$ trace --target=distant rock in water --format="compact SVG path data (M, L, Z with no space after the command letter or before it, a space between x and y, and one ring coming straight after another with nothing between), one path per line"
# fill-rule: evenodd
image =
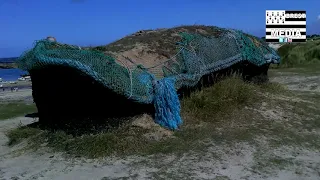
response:
M15 63L0 63L0 69L8 69L17 68L17 64Z
M17 68L17 64L14 62L19 58L17 57L10 57L8 58L0 58L0 69L8 69Z

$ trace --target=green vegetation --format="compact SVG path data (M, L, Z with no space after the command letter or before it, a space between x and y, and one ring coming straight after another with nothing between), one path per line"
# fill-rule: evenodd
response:
M268 74L271 75L275 73L280 73L279 71L280 69L282 73L284 72L291 73L295 73L307 75L316 75L320 74L320 70L319 72L320 67L320 63L315 63L317 64L309 64L303 65L305 64L297 65L295 66L290 68L286 68L282 66L274 66L270 68Z
M214 86L192 94L190 98L187 98L182 101L184 112L191 114L196 117L195 120L197 121L201 119L202 121L213 120L212 115L215 114L215 116L226 115L229 113L229 110L237 109L247 105L249 105L257 101L261 97L257 94L259 86L249 83L245 83L240 80L236 78L231 78L222 81L214 85Z
M20 116L25 115L29 113L33 113L37 111L35 104L27 104L23 102L17 102L3 103L3 101L0 105L0 120L5 120L11 118Z
M8 145L12 145L18 143L22 140L29 137L32 137L40 133L41 131L40 129L32 128L31 128L20 126L18 128L8 132L7 135L10 139L8 143Z
M281 58L281 62L280 67L281 68L299 67L307 65L315 65L320 68L320 40L315 40L313 41L308 41L305 43L298 43L286 44L279 48L278 52Z
M8 132L9 144L14 145L24 139L29 141L29 147L38 148L40 144L46 143L50 147L58 151L69 152L67 153L88 157L99 157L114 154L121 155L134 153L139 154L169 153L178 152L185 152L189 150L202 150L206 145L202 141L209 138L214 138L216 142L227 141L231 142L235 141L248 140L254 137L249 135L258 130L255 126L252 131L245 131L241 128L236 130L228 129L220 135L216 128L224 128L232 123L245 125L251 121L253 114L249 109L242 108L246 106L256 106L267 98L262 96L260 92L273 92L276 88L278 93L286 91L275 84L256 85L246 83L237 78L229 78L217 83L215 86L206 88L202 91L194 93L190 97L182 101L182 115L185 122L180 131L174 132L172 138L164 139L160 141L149 140L145 135L150 130L139 127L134 127L129 123L120 128L111 130L94 135L90 134L79 136L75 136L69 135L62 131L51 132L30 127L19 127ZM227 123L224 119L228 119Z
M312 34L314 35L308 35L305 37L309 40L310 39L319 39L320 37L320 35L316 34Z

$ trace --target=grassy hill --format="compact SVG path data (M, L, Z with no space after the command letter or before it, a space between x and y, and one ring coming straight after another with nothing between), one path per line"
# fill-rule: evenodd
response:
M107 55L108 55L125 64L130 67L135 64L141 64L146 67L152 67L158 64L160 64L166 61L170 58L174 59L177 52L177 48L176 43L182 40L182 37L178 34L183 32L188 33L196 33L206 37L218 37L226 30L215 26L195 25L183 25L171 28L162 28L151 30L142 30L129 35L109 44L103 46L91 47L89 49L100 51ZM254 40L258 38L248 34L246 34L250 39ZM127 60L130 59L130 62Z
M304 65L319 64L320 64L320 39L317 39L313 41L308 41L305 43L298 43L286 44L279 48L278 52L281 58L281 62L280 67L292 67Z

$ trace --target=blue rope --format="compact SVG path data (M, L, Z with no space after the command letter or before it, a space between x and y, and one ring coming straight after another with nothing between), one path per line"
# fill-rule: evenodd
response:
M155 95L154 99L155 113L155 122L169 129L174 130L178 129L182 121L180 114L180 102L174 85L175 83L175 79L171 78L163 78L155 83Z

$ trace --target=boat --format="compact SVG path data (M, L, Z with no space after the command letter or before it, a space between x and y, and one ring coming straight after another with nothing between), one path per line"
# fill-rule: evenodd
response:
M27 79L23 77L21 77L17 79L20 81L25 81Z

